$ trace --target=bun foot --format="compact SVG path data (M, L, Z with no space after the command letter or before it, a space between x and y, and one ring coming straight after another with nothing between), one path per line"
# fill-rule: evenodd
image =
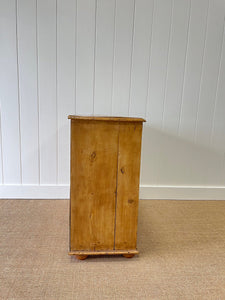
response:
M122 255L126 258L131 258L136 254L124 254Z
M78 260L85 260L88 256L89 255L75 255Z

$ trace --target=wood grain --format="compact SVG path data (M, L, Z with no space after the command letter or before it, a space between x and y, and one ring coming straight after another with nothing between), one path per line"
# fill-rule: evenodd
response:
M137 222L138 214L139 190L140 160L141 148L142 123L134 122L120 124L119 135L119 142L118 165L117 193L115 235L115 250L124 249L136 249Z
M112 122L93 121L89 120L84 122L80 120L72 120L71 141L71 233L71 250L93 250L91 251L113 249L114 243L114 229L115 209L117 160L118 123Z
M139 190L140 162L142 126L141 118L124 118L108 117L86 117L68 116L71 120L71 189L70 212L70 255L75 255L80 259L84 259L88 255L122 254L129 258L138 253L136 249L137 222L138 214Z
M146 122L145 119L141 118L125 117L113 117L97 116L99 117L93 116L82 116L74 115L70 115L69 114L68 119L81 120L88 120L103 121L107 121L124 122Z
M130 249L126 250L117 250L99 251L71 251L70 250L69 255L134 255L139 253L139 251L135 249Z

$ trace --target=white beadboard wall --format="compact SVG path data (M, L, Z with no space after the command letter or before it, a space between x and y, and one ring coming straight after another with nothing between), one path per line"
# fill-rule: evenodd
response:
M0 198L69 198L69 127L68 114L91 115L139 116L146 118L143 135L140 197L147 199L225 199L225 32L225 0L0 0Z

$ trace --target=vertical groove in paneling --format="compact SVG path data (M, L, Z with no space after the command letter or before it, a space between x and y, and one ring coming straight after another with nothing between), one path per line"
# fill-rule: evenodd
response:
M145 126L143 137L142 169L141 180L142 184L148 184L149 181L153 185L160 183L159 178L160 178L159 165L162 158L161 152L163 147L163 134L160 130L162 122L162 111L165 92L166 69L167 63L169 42L170 38L170 32L172 13L172 1L157 0L154 4L154 20L151 40L151 58L148 87L148 102L147 121L148 119L151 127Z
M38 43L39 65L39 86L40 128L40 178L41 184L56 184L56 174L57 166L56 159L57 155L56 144L57 140L56 119L56 4L55 0L43 1L45 0L38 0Z
M180 134L180 127L182 111L184 98L184 86L186 73L187 63L188 50L190 34L190 28L191 14L192 0L190 0L189 11L188 25L187 34L187 40L185 54L185 59L183 73L182 87L181 98L180 110L179 113L178 128L177 133L179 137Z
M112 69L111 86L111 116L113 113L113 94L114 78L114 74L115 58L115 46L116 30L116 6L117 0L113 0L115 1L114 10L114 24L113 41L113 54L112 65Z
M225 80L225 32L223 32L223 38L222 53L220 65L219 70L218 84L217 87L215 108L213 124L211 139L211 148L219 154L222 154L225 158L225 141L224 137L225 129L225 100L224 102L225 96L225 88L224 84ZM223 166L224 172L225 175L225 166ZM223 178L223 183L224 181L224 175Z
M188 23L189 15L190 1L184 0L174 0L173 4L173 8L172 31L170 37L170 46L168 52L169 57L168 59L167 70L166 93L164 102L163 115L163 129L168 133L177 134L178 125L179 121L179 115L181 102L182 88L182 83L184 72L185 59L185 55L187 44Z
M77 49L76 53L77 57L76 66L76 74L77 78L76 95L77 101L76 110L78 114L93 115L93 82L94 60L94 50L95 28L95 1L91 0L78 0L77 11Z
M128 105L128 116L130 116L131 97L131 84L133 68L133 59L134 45L134 41L135 25L135 18L136 4L136 0L134 0L133 9L133 14L132 31L131 47L130 64L130 71L129 88Z
M218 75L217 76L216 90L214 104L213 114L212 121L212 126L210 134L210 146L212 146L214 130L216 109L217 104L218 100L218 97L219 81L221 73L222 61L222 56L224 48L224 44L225 28L225 19L224 17L223 31L223 35L222 33L223 38L222 38L220 54L219 63Z
M147 92L148 90L148 80L149 62L151 42L152 21L153 17L153 13L154 5L153 0L140 0L136 2L135 8L134 10L135 14L133 39L132 52L132 67L130 85L130 89L129 116L136 116L143 117L145 114Z
M204 37L204 45L202 58L201 67L201 72L200 79L199 90L197 104L197 110L195 124L194 138L195 144L197 141L197 125L199 113L200 100L202 84L203 76L203 67L205 58L206 46L207 31L208 27L209 18L210 0L208 0L208 5L207 12L206 23Z
M116 25L115 48L115 61L114 65L113 96L113 114L124 116L128 116L129 96L129 91L130 69L131 56L132 42L132 30L133 18L134 0L132 1L125 0L117 2L116 11Z
M55 23L56 28L55 29L55 58L56 58L55 62L56 68L55 77L56 95L56 184L60 183L59 182L59 165L58 167L59 159L59 149L58 151L59 145L59 136L58 138L59 133L58 114L58 0L56 0L56 4L55 19L56 22Z
M38 133L37 126L38 122L37 111L37 68L36 26L36 22L35 18L36 14L36 0L21 0L17 2L17 49L18 71L19 109L20 131L21 161L21 174L22 184L38 184Z
M183 76L185 61L185 55L187 44L188 23L189 15L189 7L190 1L184 0L174 0L172 4L172 19L170 35L170 40L168 52L167 71L167 76L164 102L163 107L162 127L163 131L161 141L159 137L159 142L161 149L159 149L160 159L157 167L159 176L158 177L158 183L165 182L172 185L175 178L178 183L179 181L179 175L181 170L178 151L182 151L182 145L178 144L175 148L176 141L172 142L172 137L177 135L182 90ZM173 165L178 165L174 170ZM173 163L171 158L174 156ZM167 152L165 156L165 148ZM172 168L174 172L170 172Z
M22 167L21 150L21 117L20 119L21 113L20 96L20 84L19 71L19 67L18 50L18 0L15 0L15 13L16 31L16 53L17 71L17 77L18 95L18 122L19 140L19 154L20 162L19 160L20 170L20 182L22 185Z
M184 78L184 74L186 66L187 56L188 38L190 23L190 0L174 0L174 11L173 15L172 36L170 52L168 71L167 93L166 98L164 114L164 128L166 128L166 131L176 135L178 131L183 88Z
M96 24L95 47L95 71L94 94L94 114L99 115L111 115L112 84L112 80L113 66L112 64L113 60L113 50L114 28L115 5L115 1L107 0L98 0L97 10L96 17Z
M223 33L224 23L224 13L225 5L224 1L219 0L215 0L210 3L210 9L208 27L206 42L206 46L205 57L203 66L203 76L199 104L196 135L196 140L198 143L207 147L210 145L210 134L212 127L212 120L215 100L217 80L219 67Z
M95 18L94 16L95 21L94 38L94 58L93 75L93 94L92 111L93 116L94 114L94 109L95 105L94 107L95 95L95 80L96 72L95 74L96 66L96 47L97 31L97 18L98 0L95 0Z
M208 2L204 0L196 1L192 1L191 10L191 17L189 27L189 37L187 53L187 61L185 69L185 75L183 89L182 102L182 106L179 127L178 136L179 136L192 142L194 141L195 127L196 116L197 110L197 105L199 93L199 86L201 78L202 57L204 50L205 35L205 31L207 20Z
M157 126L155 127L160 128L162 123L162 116L163 104L165 93L165 86L167 65L168 49L169 42L170 38L170 34L172 7L172 0L168 1L159 0L154 2L154 21L152 34L151 51L151 59L149 76L148 99L148 109L147 113L148 117L151 121L152 126Z
M36 53L37 71L37 132L38 150L37 148L38 154L38 183L40 186L40 123L40 117L39 112L40 108L39 97L39 79L38 68L39 64L38 59L38 20L37 9L38 3L37 5L38 0L36 0L36 15L35 13L36 21L35 19L36 23Z
M162 114L161 128L163 131L164 127L164 120L165 108L166 100L167 90L168 74L169 56L170 52L171 40L172 28L173 20L174 4L174 0L172 0L171 11L171 19L170 23L169 38L167 53L166 70L165 82L164 93L163 101Z
M69 121L67 120L67 116L74 113L75 85L76 78L75 75L75 70L74 66L76 65L75 57L76 53L76 2L73 0L58 0L57 11L57 105L58 141L57 149L58 163L58 184L68 184L70 176L70 168L69 162L70 152L70 132Z
M75 77L74 84L74 112L76 115L76 103L77 101L76 96L77 80L77 74L76 70L77 60L77 1L79 0L75 0L75 31L74 40L75 44L74 51L74 73Z
M149 59L148 63L147 84L147 89L145 103L145 113L144 115L145 119L148 118L148 112L150 99L149 95L150 75L151 64L152 50L152 39L154 23L154 19L155 5L155 0L153 0L152 18L151 26L150 41ZM151 121L147 119L147 122Z
M38 121L38 180L39 186L41 183L41 152L40 135L40 94L39 75L39 42L38 38L39 34L38 29L38 1L40 0L36 0L36 44L37 62L37 103Z

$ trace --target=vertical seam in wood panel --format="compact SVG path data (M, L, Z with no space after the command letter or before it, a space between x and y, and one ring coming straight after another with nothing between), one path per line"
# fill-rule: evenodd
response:
M172 34L171 35L173 22L174 6L174 0L172 0L171 11L171 20L170 24L169 37L167 53L166 70L165 80L164 95L163 103L162 114L161 127L162 131L164 128L164 118L165 110L166 96L167 92L168 74L168 70L169 58L171 42L171 38Z
M75 98L74 101L75 115L76 113L76 98L77 82L77 74L76 69L77 53L77 0L76 0L75 5L75 49L74 47L75 53L74 52L75 58L74 57L75 67L75 75L74 90L74 94Z
M189 43L190 33L190 26L191 14L192 0L190 0L189 13L188 25L187 36L187 40L185 54L184 70L183 75L182 86L181 101L179 115L178 127L177 131L178 133L178 137L180 134L180 130L181 118L183 105L184 97L184 88L186 75L187 61L187 55Z
M94 59L93 76L93 101L92 106L93 104L92 110L93 116L94 114L94 108L95 104L94 106L95 96L95 79L96 73L95 75L96 71L96 47L97 31L97 1L99 0L95 0L95 29L94 46Z
M38 50L38 6L37 1L39 0L36 0L36 54L37 72L37 124L38 122L37 126L38 136L37 135L38 143L38 183L40 186L40 127L40 116L39 111L40 107L39 98L39 67Z
M56 5L55 8L56 12L55 10L56 22L55 26L56 32L56 40L55 44L56 48L56 61L55 59L56 66L55 70L56 70L55 78L56 90L56 184L58 184L58 180L59 176L58 171L58 157L59 157L58 153L59 153L58 149L59 145L58 130L58 66L57 62L58 58L58 48L57 50L58 44L58 28L57 24L58 20L58 0L56 0L55 5Z
M113 53L112 66L112 70L111 87L111 116L113 113L113 94L114 88L113 90L114 84L114 75L115 59L115 45L116 29L116 1L118 0L113 0L115 1L114 8L114 28L113 37L114 35L113 40Z
M3 154L2 139L2 125L1 118L2 120L1 113L1 101L0 104L0 139L1 155L1 159L0 157L1 161L2 171L1 169L2 177L2 182L0 183L4 184L4 179L3 164Z
M217 77L216 91L215 96L214 106L213 111L212 126L210 136L210 145L212 145L213 134L214 130L215 116L216 108L218 100L218 95L219 83L219 79L221 74L222 60L222 55L224 47L224 41L225 23L225 17L224 19L223 28L222 39L220 53L219 65Z
M205 58L206 42L207 34L208 24L209 10L210 4L210 0L208 2L208 4L206 20L205 32L203 53L202 57L201 68L200 82L199 87L198 97L197 104L197 109L195 123L194 140L195 144L196 143L197 137L197 126L199 114L200 102L201 91L202 87L203 75L203 67Z
M116 173L117 171L116 176L116 189L115 206L115 210L114 227L114 245L113 249L115 250L116 236L116 223L117 209L117 205L118 189L118 175L119 159L119 144L120 128L120 121L118 124L118 129L117 146L117 168Z
M16 52L17 70L17 80L18 96L17 101L18 99L18 122L19 140L19 152L20 176L20 182L22 185L22 164L21 147L21 113L20 96L20 86L19 69L19 65L18 48L18 5L17 1L19 0L15 0L15 6L16 30Z
M131 86L132 76L133 62L133 58L134 42L134 38L135 24L135 20L136 4L136 0L134 0L133 9L133 15L132 30L132 34L131 49L130 66L130 73L129 84L129 88L128 105L128 117L130 114L131 98Z
M152 53L152 42L153 30L154 22L155 4L155 0L153 0L152 17L151 29L150 34L150 38L149 36L150 41L149 58L148 63L148 67L147 84L147 88L145 104L145 119L147 119L149 106L150 104L149 92L150 80L151 61ZM148 120L147 121L148 123Z

